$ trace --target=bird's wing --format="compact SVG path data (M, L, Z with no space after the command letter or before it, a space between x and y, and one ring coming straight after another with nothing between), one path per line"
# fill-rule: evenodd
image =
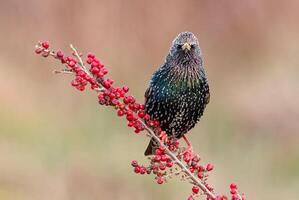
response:
M206 106L210 101L210 97L209 86L205 71L204 71L203 67L200 72L201 76L203 77L202 84L205 95L204 98L204 102Z
M145 99L145 104L146 104L150 95L151 91L151 86L149 86L146 90L144 95Z
M153 82L156 82L157 81L157 77L159 73L159 70L162 68L160 67L157 71L156 70L152 76L151 80L149 84L149 87L146 89L144 97L145 97L145 104L147 104L150 97L151 97L153 90L152 85L153 87Z
M209 90L208 90L204 98L204 103L207 105L210 101L210 95Z

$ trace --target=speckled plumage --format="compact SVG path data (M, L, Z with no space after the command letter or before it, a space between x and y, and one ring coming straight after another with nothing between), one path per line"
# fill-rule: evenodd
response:
M209 87L205 71L204 71L200 48L196 37L190 32L182 32L174 40L164 63L152 76L149 87L145 94L145 107L146 111L152 118L156 119L160 122L162 130L166 131L168 136L172 136L176 138L180 138L196 125L203 113L205 108L209 101ZM144 155L149 155L153 153L153 141L151 141Z

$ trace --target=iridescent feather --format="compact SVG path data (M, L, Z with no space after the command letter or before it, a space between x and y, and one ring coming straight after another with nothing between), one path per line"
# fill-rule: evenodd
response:
M171 137L180 138L196 125L203 113L205 108L209 101L209 87L205 71L204 71L200 48L196 37L191 32L183 32L178 35L173 42L164 64L153 74L148 88L145 94L145 105L146 111L152 118L157 120L160 122L162 130L166 131L167 135ZM154 153L154 142L151 141L144 155L149 155Z

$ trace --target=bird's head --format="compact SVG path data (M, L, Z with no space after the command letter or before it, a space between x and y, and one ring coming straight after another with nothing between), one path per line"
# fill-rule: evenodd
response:
M189 32L182 32L176 37L172 43L169 54L172 58L176 58L179 61L185 62L190 61L197 59L201 59L200 58L201 53L199 45L198 40L193 33Z

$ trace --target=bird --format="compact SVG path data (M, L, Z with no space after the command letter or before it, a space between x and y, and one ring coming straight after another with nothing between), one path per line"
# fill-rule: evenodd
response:
M193 128L200 119L206 107L210 100L209 86L207 76L204 68L201 49L200 49L198 40L192 32L180 32L173 41L163 65L160 66L153 74L150 80L149 86L145 93L145 112L150 115L151 118L159 121L161 129L167 133L167 137L179 139L183 137L187 143L188 147L192 148L191 144L185 135L189 130ZM155 140L152 138L144 154L147 156L155 154L155 151L157 147Z

